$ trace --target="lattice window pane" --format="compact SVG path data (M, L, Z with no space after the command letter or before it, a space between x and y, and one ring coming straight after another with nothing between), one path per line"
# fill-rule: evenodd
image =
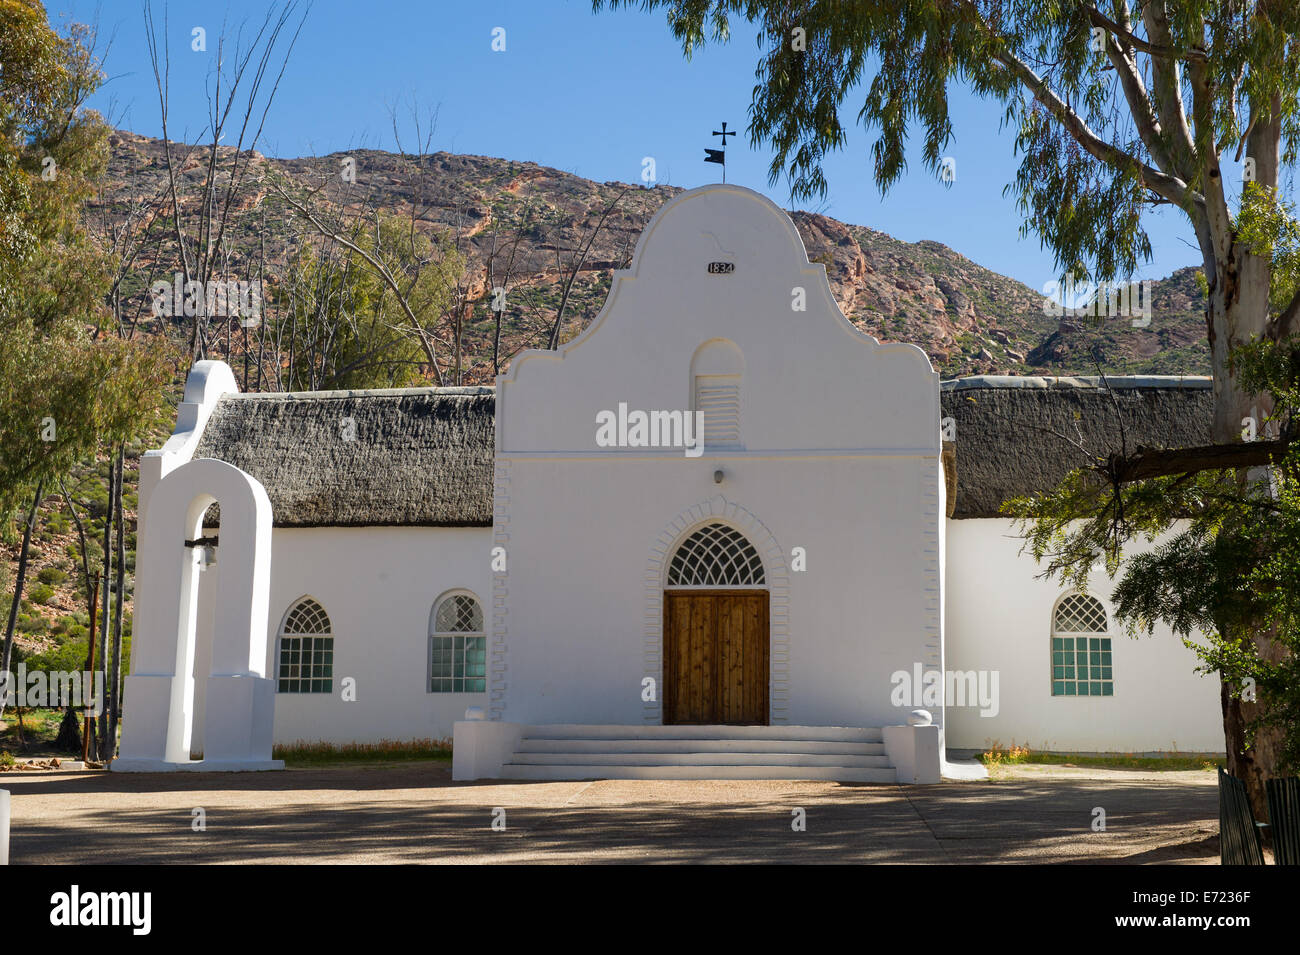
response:
M453 692L486 693L486 636L452 636L435 635L430 637L430 654L431 664L429 686L430 692Z
M1112 640L1107 637L1052 637L1052 678L1051 683L1053 696L1113 696Z
M446 598L440 605L436 614L435 633L481 633L483 629L483 614L478 601L470 595L457 594Z
M1072 594L1061 601L1057 608L1054 626L1055 633L1074 633L1103 634L1107 632L1107 621L1105 609L1099 600L1094 597L1083 594Z
M466 594L452 594L440 603L434 616L434 632L430 637L430 653L429 692L486 693L486 638L484 634L484 619L481 604L474 596Z
M278 693L332 693L332 637L293 637L285 636L281 638L280 661L277 685Z
M296 605L287 616L282 633L294 635L327 635L331 633L331 626L328 616L320 604L311 598L305 598Z
M321 605L311 598L303 598L288 614L280 634L279 663L277 675L277 691L284 693L332 693L333 643L330 620Z
M736 529L720 523L712 523L697 530L678 548L670 563L667 580L668 586L762 586L765 582L762 561L750 542Z

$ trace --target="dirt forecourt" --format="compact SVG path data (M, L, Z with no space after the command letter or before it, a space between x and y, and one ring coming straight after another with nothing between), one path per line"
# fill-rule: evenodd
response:
M729 781L451 782L448 762L433 761L377 765L347 765L245 774L114 774L101 772L25 771L0 774L0 787L12 792L11 864L132 863L851 863L1019 863L1023 862L1217 864L1217 797L1214 772L1076 769L1041 765L1004 767L989 781L911 787L795 781ZM1097 809L1104 810L1105 829L1096 831Z

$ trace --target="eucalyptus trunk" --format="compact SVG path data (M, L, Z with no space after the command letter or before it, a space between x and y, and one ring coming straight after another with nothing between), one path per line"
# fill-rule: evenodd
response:
M1270 321L1269 292L1272 280L1272 263L1268 257L1251 254L1236 240L1234 231L1211 242L1223 252L1206 260L1206 276L1209 287L1207 307L1207 330L1214 371L1214 406L1213 441L1220 445L1241 441L1246 419L1253 419L1262 436L1264 419L1273 411L1270 396L1248 394L1239 384L1238 371L1229 353L1257 337L1277 338L1278 330ZM1268 820L1265 779L1276 775L1286 730L1279 726L1260 727L1251 738L1248 734L1248 725L1262 714L1257 700L1241 699L1243 687L1222 679L1220 691L1228 772L1244 782L1256 820ZM1285 657L1285 648L1275 640L1272 627L1262 620L1245 631L1261 659L1276 662ZM1242 470L1237 477L1243 488L1258 477Z
M110 452L108 508L105 514L102 547L103 572L102 583L102 616L96 651L98 660L96 672L103 672L105 694L107 690L107 647L111 616L112 552L112 535L114 519L113 503L116 493L116 476L112 457ZM107 710L106 701L101 699L98 719L92 725L97 736L98 759L107 759Z
M2 666L0 664L0 675L9 674L11 670L13 642L19 608L24 587L29 555L30 542L36 519L37 511L42 497L43 481L38 483L24 529L14 587L14 591L5 632ZM0 696L0 717L5 709L6 698L13 689L6 681L5 686L6 692Z
M105 759L111 760L116 754L117 729L121 711L121 656L123 640L123 621L126 586L125 549L125 528L123 498L124 446L119 443L115 465L115 491L113 511L117 527L116 546L116 588L117 600L114 607L111 661L106 687L108 697Z

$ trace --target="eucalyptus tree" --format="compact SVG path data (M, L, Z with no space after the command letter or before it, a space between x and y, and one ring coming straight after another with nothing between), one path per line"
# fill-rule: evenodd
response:
M170 376L163 348L102 333L113 255L95 243L84 224L85 205L106 170L108 127L84 104L103 79L90 28L75 24L62 34L51 29L44 7L35 0L0 0L0 230L0 524L7 537L14 514L23 513L23 535L5 631L0 673L10 668L16 619L26 575L30 542L42 498L76 463L94 455L101 441L121 442L150 420L163 399L163 388Z

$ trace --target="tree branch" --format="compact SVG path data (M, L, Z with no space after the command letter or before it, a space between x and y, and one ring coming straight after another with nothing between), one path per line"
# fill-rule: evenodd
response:
M1298 289L1284 310L1275 321L1271 334L1271 340L1281 342L1295 334L1297 323L1300 318L1300 289Z
M997 44L993 57L1008 69L1061 124L1090 155L1114 169L1136 169L1146 187L1180 206L1187 207L1189 195L1193 202L1203 202L1199 193L1190 193L1186 181L1152 167L1098 136L1075 110L1062 100L1043 78L1010 50L1001 34L988 24L972 3L966 6L981 27Z
M1205 51L1195 50L1179 51L1169 46L1151 43L1136 36L1129 30L1107 17L1094 7L1087 7L1086 11L1090 20L1094 25L1105 28L1128 46L1154 57L1176 60L1181 58L1207 60Z
M1150 62L1156 110L1160 118L1162 133L1167 137L1174 171L1185 180L1193 180L1197 171L1195 160L1196 151L1183 103L1178 60L1168 61L1159 57L1153 57ZM1170 45L1172 36L1166 11L1161 3L1151 0L1143 5L1141 13L1148 37L1164 47Z
M364 259L394 294L433 368L439 388L444 384L443 375L436 356L432 341L411 308L396 279L388 268L374 255L340 232L332 230L320 221L309 208L295 200L277 182L272 185L279 196L313 226L320 235L342 245Z
M1139 448L1131 455L1116 453L1110 455L1105 464L1092 466L1091 470L1104 474L1108 479L1118 483L1130 483L1151 478L1179 475L1188 475L1209 470L1228 470L1267 466L1278 463L1285 455L1291 441L1288 437L1279 440L1247 442L1173 449Z
M1108 38L1105 48L1106 54L1116 72L1124 95L1143 143L1161 170L1167 173L1175 172L1173 164L1140 71L1130 52ZM1123 29L1100 13L1095 6L1085 8L1094 24L1106 27L1119 37L1130 37L1131 33Z

